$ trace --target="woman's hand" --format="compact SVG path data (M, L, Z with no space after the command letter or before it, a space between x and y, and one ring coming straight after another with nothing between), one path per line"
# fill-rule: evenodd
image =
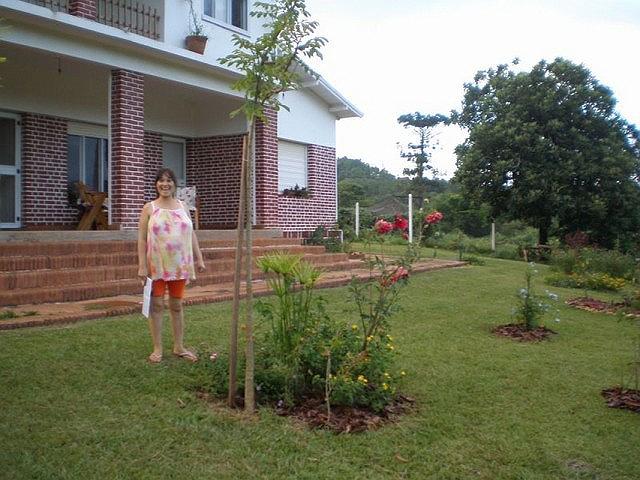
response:
M138 273L138 277L141 282L142 285L144 286L146 282L146 280L148 276L148 271L146 267L139 267Z
M202 273L203 272L206 270L206 266L202 258L197 261L197 266L198 272Z

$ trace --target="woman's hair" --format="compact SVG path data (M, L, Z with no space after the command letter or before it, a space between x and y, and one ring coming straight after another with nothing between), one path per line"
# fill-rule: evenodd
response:
M173 182L177 189L177 178L174 172L169 168L163 167L158 170L154 182L154 190L156 190L156 199L159 195L159 191L158 193L156 186L158 181L160 181L163 176L169 177Z

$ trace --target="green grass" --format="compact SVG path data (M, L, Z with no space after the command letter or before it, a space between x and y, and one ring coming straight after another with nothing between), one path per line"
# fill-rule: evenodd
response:
M253 420L202 404L193 394L193 385L201 381L202 368L170 357L158 366L146 363L150 342L144 319L138 315L87 322L66 327L0 332L0 479L215 479L248 478L281 479L640 479L640 415L605 407L599 391L619 383L622 364L630 361L636 326L613 317L561 307L561 322L552 326L559 334L548 343L522 344L491 336L490 327L509 322L514 293L521 286L525 263L488 259L486 266L438 271L414 276L403 294L403 310L392 321L400 363L408 373L404 391L418 400L418 410L395 424L364 434L336 435L323 431L311 431L263 408ZM207 350L226 348L231 307L226 303L187 308L187 344ZM352 321L345 287L324 291L332 313ZM579 292L555 288L563 300ZM165 347L170 348L169 324L165 327ZM541 272L537 285L543 289Z

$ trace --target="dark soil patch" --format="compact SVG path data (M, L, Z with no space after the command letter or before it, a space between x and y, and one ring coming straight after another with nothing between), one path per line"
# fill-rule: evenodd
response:
M615 387L602 390L601 394L605 399L608 407L614 408L627 409L640 414L640 390L630 389L625 389L621 387Z
M628 305L624 302L608 302L588 297L577 297L566 301L566 304L575 308L587 311L600 313L615 314L619 311L628 308ZM626 312L627 315L640 317L640 311L636 310Z
M497 336L501 336L508 337L521 342L539 342L548 339L552 334L556 334L556 332L545 327L541 326L531 330L527 330L523 324L509 324L505 325L501 325L493 328L492 332Z
M353 433L376 429L385 424L394 422L401 416L415 410L415 400L407 396L399 395L394 401L380 412L375 412L371 410L362 408L341 406L333 406L328 417L326 403L320 399L307 399L302 404L292 407L274 406L275 413L281 416L286 416L302 422L311 428L322 428L338 433ZM207 392L197 391L195 395L217 409L224 408L230 412L240 412L244 402L240 395L236 400L237 406L234 410L226 408L226 402Z
M308 399L300 405L289 408L276 408L276 414L283 416L289 416L303 422L312 428L321 428L330 430L336 433L353 433L376 429L384 424L394 422L401 416L413 410L415 406L415 399L400 394L396 399L379 413L371 410L356 407L338 406L332 407L329 416L327 412L326 402L318 399Z

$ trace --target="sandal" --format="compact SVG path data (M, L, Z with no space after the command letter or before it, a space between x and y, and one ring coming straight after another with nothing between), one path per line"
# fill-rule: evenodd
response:
M177 357L182 358L189 361L194 363L198 361L198 358L196 354L190 351L186 350L182 352L173 352L173 355Z
M163 357L161 353L159 353L153 352L153 353L149 355L148 360L151 364L152 363L156 364L161 362Z

